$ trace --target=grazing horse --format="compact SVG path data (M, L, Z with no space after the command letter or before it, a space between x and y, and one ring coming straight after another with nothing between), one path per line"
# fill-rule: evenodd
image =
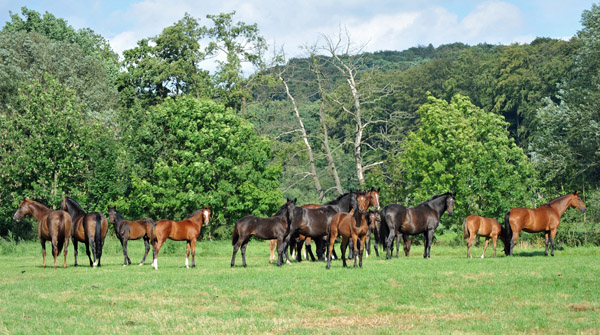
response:
M496 253L497 239L499 238L505 244L505 234L504 230L496 219L483 217L475 215L471 215L466 218L463 223L464 239L466 239L468 248L467 257L471 259L471 249L475 237L478 236L486 237L481 258L484 258L485 252L488 246L490 238L492 239L494 251L494 257L496 257Z
M296 200L292 201L289 208L290 222L289 232L285 240L285 244L284 248L287 254L287 246L289 245L291 238L297 234L301 234L313 238L318 238L322 240L322 237L329 234L329 224L334 215L340 212L348 212L356 206L357 197L356 193L351 191L345 194L341 195L335 200L329 202L318 208L312 209L295 206ZM278 261L278 266L282 265L281 257Z
M150 242L153 238L152 233L154 229L155 222L149 218L145 218L132 221L124 219L116 210L116 208L109 206L108 216L110 221L113 223L116 235L122 244L124 259L123 267L129 265L132 263L128 255L127 248L127 244L128 240L136 240L143 238L145 246L145 252L142 260L138 265L143 266L150 249Z
M449 192L444 194L435 196L413 208L409 208L395 204L391 204L384 207L381 213L382 220L381 227L381 241L385 239L387 252L386 255L387 260L391 258L391 248L394 237L397 233L402 235L404 243L404 251L407 258L410 254L411 239L407 235L415 235L423 233L425 245L424 250L424 258L430 258L430 250L434 233L439 224L440 218L446 210L450 216L452 215L455 201L455 194Z
M367 222L369 223L369 232L367 236L366 245L366 256L368 257L370 253L371 243L371 233L373 233L374 239L373 238L374 244L374 249L377 257L379 257L379 233L381 222L381 216L379 211L368 211L366 215Z
M365 213L369 205L369 203L364 193L360 192L357 195L357 200L356 207L352 208L349 213L338 213L331 219L329 239L329 244L326 269L330 269L331 257L335 241L338 235L342 236L341 252L342 254L343 266L346 267L345 250L350 239L352 240L353 252L358 257L354 257L354 267L356 267L357 258L359 258L359 265L362 269L362 258L366 239L369 232L369 227L365 217Z
M167 219L163 219L156 222L153 237L153 261L152 265L154 269L158 270L157 257L161 247L167 238L176 241L186 241L186 255L185 266L189 269L189 256L191 250L192 258L192 267L195 267L195 250L197 239L200 234L202 226L209 225L211 206L203 206L202 209L198 210L191 214L185 219L181 221L176 221Z
M274 216L265 218L250 215L242 218L236 222L232 236L233 253L230 267L234 267L237 250L241 248L243 266L246 267L246 263L245 254L247 245L252 236L264 240L277 240L277 250L279 258L283 256L283 241L287 235L289 223L288 207L291 201L289 198L287 202L281 206Z
M505 228L506 234L505 241L505 254L513 256L513 249L521 231L530 233L545 232L545 255L548 255L549 236L550 237L551 251L551 255L554 256L554 239L562 216L569 207L573 207L578 208L583 214L587 208L579 196L578 190L574 192L554 199L549 202L534 209L526 208L514 208L508 211L505 216Z
M78 242L84 242L91 267L101 266L101 259L103 246L108 228L108 222L102 213L97 212L85 213L81 207L76 201L69 197L63 197L61 205L61 210L67 211L71 215L73 223L71 236L74 248L74 255L75 261L74 266L78 265L77 261L78 251ZM90 245L92 251L90 256Z
M42 247L43 263L43 267L46 268L46 241L51 241L52 247L52 253L54 257L54 269L57 269L57 258L64 246L64 262L63 267L66 268L67 264L67 256L69 240L71 236L71 230L72 222L71 217L67 212L60 210L54 211L39 203L34 201L28 200L24 198L21 202L13 217L15 221L19 222L21 218L29 214L36 218L38 222L38 235Z

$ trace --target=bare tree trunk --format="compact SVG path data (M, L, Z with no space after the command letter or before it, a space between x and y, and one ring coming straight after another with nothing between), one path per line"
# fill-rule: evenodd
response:
M315 162L313 153L312 148L308 140L308 136L303 122L298 109L295 99L291 93L288 86L286 81L283 78L281 74L279 74L279 78L283 84L287 95L291 102L296 116L299 123L302 136L304 142L306 146L310 164L311 174L314 180L316 189L319 195L320 200L323 201L324 199L324 192L321 185L316 172Z
M323 132L323 146L324 146L328 164L334 179L335 185L338 195L342 195L343 191L337 170L330 147L329 143L329 139L328 130L325 120L325 101L327 93L325 88L323 84L326 82L322 79L322 74L318 68L313 69L313 71L316 74L318 87L319 87L319 92L321 96L321 102L319 110L320 122L322 126Z

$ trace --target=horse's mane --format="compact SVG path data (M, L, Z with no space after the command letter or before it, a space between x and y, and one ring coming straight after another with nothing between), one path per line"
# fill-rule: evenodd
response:
M200 208L202 209L197 210L189 215L189 216L184 219L189 219L196 215L200 212L203 211L204 208Z
M282 215L284 211L287 207L287 202L281 206L273 216L278 216Z
M556 201L560 200L570 195L574 195L574 193L570 193L560 196L557 197L547 202L546 205L548 205L553 202Z
M84 212L82 208L76 201L71 198L67 196L66 199L71 205L75 207L75 209L79 211L80 212Z
M429 199L423 202L423 203L427 203L432 201L438 198L451 195L453 194L450 192L446 192L446 193L438 195L435 195L433 196Z
M353 192L348 192L338 196L335 200L332 200L324 204L323 205L323 206L330 205L334 203L339 201L342 198L352 193Z

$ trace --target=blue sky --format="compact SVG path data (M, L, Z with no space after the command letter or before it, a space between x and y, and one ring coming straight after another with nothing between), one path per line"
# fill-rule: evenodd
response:
M369 51L388 50L403 50L412 46L461 42L472 45L483 42L495 44L528 43L536 37L570 38L581 28L580 20L582 11L590 8L595 1L571 0L530 0L526 1L500 0L299 0L292 1L278 0L207 0L195 1L161 0L129 1L125 0L95 1L60 0L44 1L0 0L0 27L9 19L9 11L20 14L20 8L24 6L42 13L47 11L58 17L65 19L75 28L90 28L109 40L114 50L118 52L134 47L138 40L157 35L166 27L181 19L186 12L201 19L201 23L208 25L207 14L236 11L235 19L249 24L256 23L269 44L284 47L288 56L304 56L300 46L316 44L323 34L334 37L342 26L347 29L354 44L364 46L363 50Z

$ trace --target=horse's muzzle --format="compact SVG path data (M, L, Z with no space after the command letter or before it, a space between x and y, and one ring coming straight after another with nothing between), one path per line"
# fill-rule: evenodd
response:
M13 220L17 221L18 222L21 220L22 216L21 216L17 213L13 216Z
M581 211L581 213L585 213L587 209L588 208L583 207L585 208L580 209Z

